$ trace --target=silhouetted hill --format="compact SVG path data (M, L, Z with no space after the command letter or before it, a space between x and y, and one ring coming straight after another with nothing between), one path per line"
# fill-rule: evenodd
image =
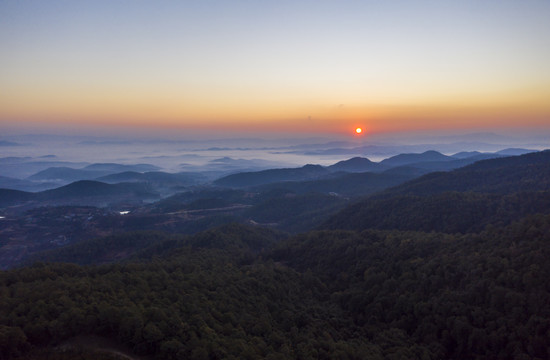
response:
M57 187L60 185L50 182L35 182L27 180L3 176L0 176L0 189L9 189L32 192L40 191Z
M534 152L537 152L537 150L533 150L520 148L508 148L496 152L496 154L502 155L505 156L513 156L522 155Z
M63 181L72 182L80 180L92 180L98 177L105 175L106 171L97 171L89 170L77 169L66 167L51 167L41 171L27 178L30 180L39 181L49 180L50 181L55 180L59 180Z
M380 164L388 167L392 167L412 164L417 163L437 161L447 161L454 160L452 157L444 155L434 150L430 150L419 154L415 153L405 154L401 154L391 157L380 162Z
M129 182L142 181L161 183L169 183L185 185L194 184L207 180L204 176L199 173L170 173L155 171L142 173L134 171L127 171L124 172L103 176L96 179L97 181L101 181L109 183Z
M381 196L390 196L400 194L426 195L450 191L468 191L498 193L511 193L521 191L543 191L550 190L550 150L532 153L519 156L507 157L479 161L467 166L448 172L431 173L385 191Z
M404 182L414 178L417 176L414 172L377 173L368 172L362 173L350 173L334 174L329 178L306 181L293 181L279 182L260 186L256 188L262 192L277 188L284 189L298 193L318 192L327 194L334 193L345 196L362 196L373 193Z
M339 172L377 172L385 170L388 167L386 167L379 163L373 162L367 158L359 157L355 157L348 160L341 161L337 163L327 167L330 171Z
M10 206L24 203L30 201L36 202L35 206L76 204L81 205L106 205L111 203L124 201L133 202L140 202L144 200L158 199L159 195L150 189L147 184L139 183L130 183L110 184L89 180L82 180L58 188L34 193L4 189L0 189L3 195L1 199L2 206Z
M432 173L387 190L346 208L327 221L322 227L333 229L364 229L373 228L432 231L457 232L479 231L489 224L496 225L506 224L529 214L550 212L550 150L518 156L486 160L446 173Z
M99 177L94 180L109 183L129 182L140 181L144 181L144 174L139 172L133 171L127 171L119 173L111 174Z
M144 172L151 171L156 171L161 169L156 166L148 164L135 164L129 165L113 163L96 163L87 166L83 168L84 170L97 171L101 171L110 173L114 173L128 171Z
M481 155L482 153L478 151L464 151L452 155L450 156L459 159L468 158L474 156Z
M255 172L246 172L229 175L215 181L215 185L234 187L248 187L283 181L296 181L316 179L331 173L325 168L319 165L306 165L300 168L271 169Z
M159 169L158 167L148 164L126 165L110 163L104 164L95 164L89 165L83 168L59 167L51 167L36 173L28 177L29 180L37 181L52 180L67 182L72 182L80 180L94 180L103 177L122 172L138 174L147 171L154 171Z
M431 172L436 171L447 171L457 169L482 160L497 158L502 157L502 155L495 154L491 153L485 154L480 154L460 159L448 159L441 161L427 161L408 164L404 166L410 167L414 167L419 169L423 169Z
M13 205L18 203L32 200L34 194L32 193L18 190L6 189L0 189L0 206L4 207Z
M159 196L151 191L145 184L133 183L107 184L99 181L81 180L59 188L36 193L36 198L40 200L56 200L70 198L93 197L121 197L129 195L140 197L150 197L154 198Z

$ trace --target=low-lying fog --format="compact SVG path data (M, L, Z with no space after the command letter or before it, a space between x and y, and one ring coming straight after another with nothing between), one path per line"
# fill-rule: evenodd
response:
M138 138L119 138L53 135L22 135L0 138L0 164L2 168L0 175L18 178L25 178L48 167L61 166L80 168L93 163L150 164L168 172L228 170L252 169L302 166L306 164L328 165L357 156L367 157L374 162L401 153L417 153L429 150L435 150L449 155L461 151L473 151L492 152L513 147L518 147L539 150L547 148L548 138L543 136L537 138L481 133L476 134L445 136L419 136L406 138L374 136L367 135L360 138L343 138L271 139L267 140L258 138L200 140L174 140ZM16 166L22 163L33 166Z

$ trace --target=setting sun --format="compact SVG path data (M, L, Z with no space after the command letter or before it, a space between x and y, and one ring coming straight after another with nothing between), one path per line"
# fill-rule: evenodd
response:
M355 133L357 134L361 134L362 132L362 128L358 127L355 129Z

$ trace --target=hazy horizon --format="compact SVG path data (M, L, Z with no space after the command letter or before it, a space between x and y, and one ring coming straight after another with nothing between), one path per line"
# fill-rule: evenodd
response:
M336 137L352 135L356 127L362 127L366 135L428 131L483 132L491 130L548 132L550 123L550 21L550 3L544 1L454 2L442 1L373 2L285 1L261 3L245 2L135 2L117 1L69 2L55 1L3 1L0 5L0 79L0 130L4 135L10 132L55 131L101 133L106 129L119 135L129 132L152 134L188 133L192 136L216 138L228 136L248 137L252 134L280 134L284 137Z
M488 132L478 133L450 133L416 132L418 133L376 135L359 137L348 136L288 138L278 137L273 134L269 137L252 136L237 138L202 138L152 135L148 137L143 134L138 136L130 134L121 135L51 134L12 134L12 136L0 136L0 158L19 157L30 157L35 161L53 162L46 167L56 166L83 167L85 163L100 163L111 162L125 164L135 164L142 163L154 165L165 171L173 172L188 171L208 171L230 167L236 170L268 168L295 167L311 164L328 165L357 156L364 157L376 162L401 153L419 153L429 150L435 150L447 155L465 151L495 152L508 148L522 148L532 150L548 149L550 135L542 133L536 134L527 133L523 134L495 133ZM5 169L3 175L7 175Z

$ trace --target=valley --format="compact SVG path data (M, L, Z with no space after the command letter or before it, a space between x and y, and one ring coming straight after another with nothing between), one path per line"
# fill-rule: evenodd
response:
M550 253L550 151L530 152L515 156L459 154L455 158L432 152L400 156L376 163L364 158L353 158L327 166L307 165L300 167L238 172L205 181L185 182L158 183L142 172L107 175L114 183L81 179L58 188L37 192L2 190L0 261L1 318L0 337L11 339L1 356L11 358L63 359L118 356L98 345L72 346L64 354L58 349L76 338L109 337L109 348L125 348L123 357L170 359L234 359L241 358L316 359L505 358L511 357L546 358L549 329L547 303L550 299L548 257ZM456 168L451 164L471 155L475 158ZM175 193L161 195L161 188Z

